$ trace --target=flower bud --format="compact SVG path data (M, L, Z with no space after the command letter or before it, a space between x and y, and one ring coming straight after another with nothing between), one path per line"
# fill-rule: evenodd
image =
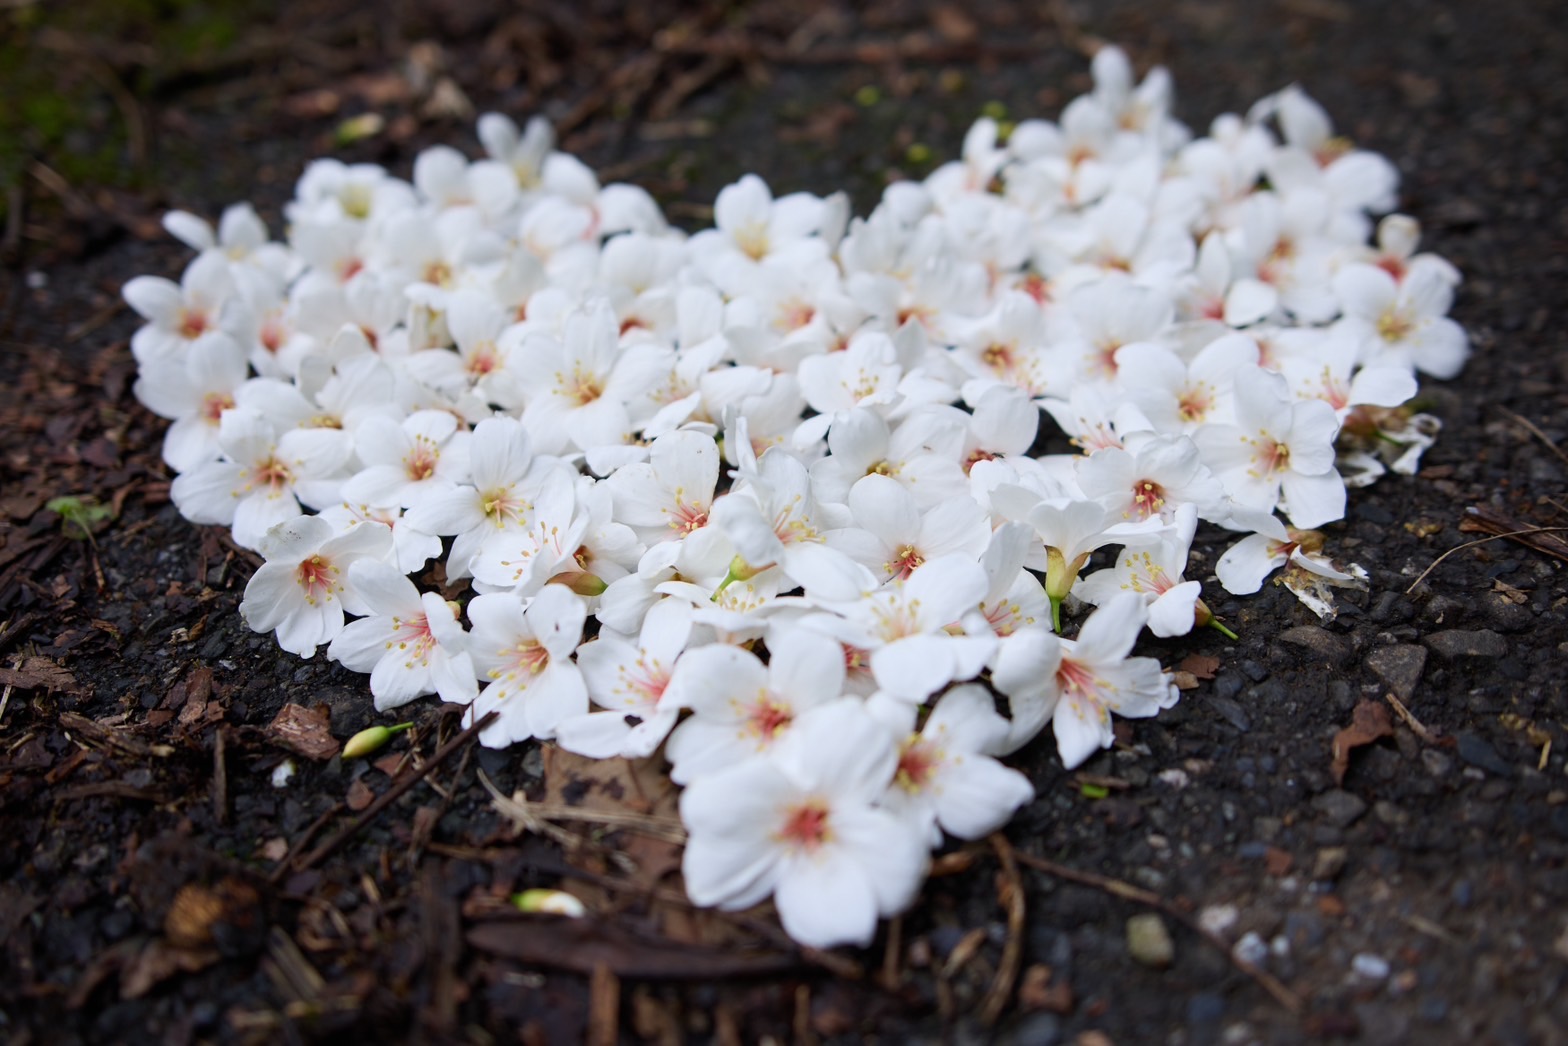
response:
M603 593L608 586L603 580L596 575L583 571L564 571L550 578L548 584L562 584L575 594L586 597L598 596Z
M391 727L380 725L373 726L357 733L346 742L342 751L343 757L351 759L369 756L380 749L396 734L412 727L413 722L405 722Z
M551 889L535 888L512 895L511 902L520 911L527 913L539 913L560 915L581 919L586 913L586 909L578 898L563 891Z

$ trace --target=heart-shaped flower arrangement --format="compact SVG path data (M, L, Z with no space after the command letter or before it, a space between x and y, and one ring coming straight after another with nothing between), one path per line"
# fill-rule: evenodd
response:
M312 162L287 209L288 243L275 243L247 204L228 209L217 229L185 212L168 215L169 231L199 251L179 282L142 275L123 294L147 322L133 338L140 401L172 422L164 447L175 504L194 523L231 525L235 542L264 555L240 608L247 622L302 658L317 651L369 677L379 711L431 694L467 705L489 747L545 738L587 757L666 755L689 835L682 870L693 901L735 909L773 898L787 933L809 946L868 942L879 920L910 905L945 834L971 840L1000 827L1034 794L1027 778L999 762L1049 725L1067 767L1113 742L1111 716L1151 717L1178 697L1155 659L1129 655L1142 628L1167 637L1217 623L1184 572L1199 519L1245 534L1216 564L1228 592L1251 593L1280 565L1310 601L1360 572L1325 555L1318 527L1343 516L1346 488L1413 467L1437 424L1408 410L1418 371L1449 379L1469 352L1464 332L1445 316L1459 275L1445 260L1417 252L1417 222L1393 214L1397 174L1384 158L1350 147L1306 94L1290 87L1195 139L1169 116L1170 79L1159 69L1136 86L1124 54L1107 47L1093 60L1094 88L1053 122L975 123L956 162L889 189L869 217L851 220L845 196L774 195L752 174L718 194L713 227L689 236L670 227L647 192L600 182L535 119L523 132L499 114L480 119L481 161L440 146L419 154L410 184L375 166ZM1080 452L1033 456L1043 412ZM444 594L414 582L439 559Z

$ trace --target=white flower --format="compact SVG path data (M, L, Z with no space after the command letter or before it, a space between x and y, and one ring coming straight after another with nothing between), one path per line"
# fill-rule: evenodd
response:
M1069 769L1075 768L1099 748L1109 747L1114 740L1110 713L1133 718L1149 717L1175 704L1180 693L1153 658L1127 657L1148 615L1140 595L1130 592L1116 595L1089 616L1076 640L1058 640L1055 656L1046 656L1046 702L1054 704L1053 727L1063 764Z
M331 642L344 629L344 613L362 615L371 612L347 578L348 567L362 557L382 558L391 546L391 531L380 525L364 525L338 535L328 521L319 516L302 516L270 528L259 547L266 560L247 584L239 610L249 626L258 633L276 630L279 647L304 658L312 657L317 646Z
M370 685L378 712L398 707L424 694L438 693L443 700L470 704L477 694L476 677L464 634L453 606L431 591L421 594L412 582L393 566L363 558L349 566L348 582L374 614L348 624L329 645L328 656L351 670L370 673Z
M480 741L488 747L501 748L531 738L551 739L562 720L588 713L588 694L580 669L571 658L581 639L588 608L582 599L560 585L547 585L526 604L511 593L482 594L468 603L467 612L473 626L468 643L476 673L486 682L464 719L471 724L496 709L501 715L481 732Z
M899 913L915 899L929 860L924 838L876 804L896 770L898 756L888 729L868 716L857 699L846 699L805 715L769 757L754 758L693 782L681 796L681 815L689 834L681 866L689 895L699 905L741 910L772 896L787 934L811 947L870 943L879 917Z
M300 515L301 501L317 508L336 500L339 483L334 477L345 458L347 449L332 430L294 429L279 437L267 419L254 410L238 408L224 411L219 427L219 443L225 458L209 462L176 477L169 493L181 513L194 522L232 525L234 540L243 547L258 549L269 528Z
M651 754L667 736L685 703L678 685L669 697L678 663L691 640L693 627L691 607L677 600L664 600L647 612L640 635L634 640L603 632L599 638L578 648L577 659L593 703L604 710L566 718L557 724L557 736L562 747L587 756L602 758L618 755L636 759ZM640 720L634 726L628 719Z
M789 731L802 714L842 696L845 672L841 648L828 637L801 630L789 630L770 643L768 665L747 650L719 643L692 650L681 662L685 683L680 696L694 714L675 728L666 745L666 755L672 763L671 778L683 785L772 749Z
M1434 267L1413 268L1399 283L1381 267L1355 263L1344 267L1334 278L1333 286L1345 309L1341 325L1360 340L1363 360L1369 364L1390 363L1413 367L1440 379L1455 378L1469 355L1468 339L1462 328L1447 316L1454 286L1445 273Z
M902 715L898 765L892 782L879 805L909 823L913 832L923 832L934 846L940 843L941 830L962 839L978 839L1003 826L1021 806L1034 799L1034 789L1025 776L990 757L1006 739L1009 724L995 710L991 696L983 686L967 685L953 688L939 698L920 732L909 731L915 709L901 702L879 706Z
M400 423L384 417L370 417L357 429L355 443L359 457L367 466L344 484L342 493L347 500L378 506L416 507L425 499L448 493L469 478L469 431L458 431L457 420L448 411L424 410L412 414Z
M1256 367L1242 367L1235 376L1237 424L1214 424L1200 429L1194 436L1209 466L1224 484L1228 495L1248 508L1270 512L1283 496L1288 516L1296 526L1314 527L1343 517L1346 489L1335 468L1334 442L1340 425L1332 407L1320 400L1300 401L1291 398L1284 378Z
M1154 636L1167 637L1187 634L1195 626L1201 591L1200 582L1183 580L1198 516L1193 505L1184 503L1176 511L1174 529L1144 538L1132 539L1118 556L1114 566L1083 578L1073 589L1073 594L1087 602L1103 605L1121 591L1138 593L1148 605L1148 625Z
M1239 541L1224 553L1216 565L1216 575L1225 589L1233 594L1242 595L1258 592L1268 574L1289 562L1328 579L1339 581L1349 580L1351 576L1340 571L1322 554L1323 538L1320 532L1287 527L1271 513L1250 513L1238 513L1232 522L1256 531Z

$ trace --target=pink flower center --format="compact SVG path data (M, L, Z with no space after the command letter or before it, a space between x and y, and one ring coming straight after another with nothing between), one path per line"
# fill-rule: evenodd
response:
M896 550L894 558L885 565L885 569L894 577L900 579L906 579L920 566L925 562L925 557L912 545L905 545Z
M831 839L830 810L821 799L809 799L789 809L782 826L776 835L777 840L812 853Z
M1076 700L1086 699L1098 704L1100 694L1105 682L1094 675L1090 667L1069 657L1064 657L1061 661L1056 674L1057 683L1063 695Z
M1164 488L1153 481L1145 479L1135 482L1133 489L1133 497L1131 514L1135 519L1146 520L1161 513L1166 500Z
M941 752L933 745L921 739L919 735L913 735L902 744L895 779L896 784L906 792L913 794L923 790L942 761Z
M550 662L549 652L535 639L523 639L510 651L514 671L524 671L531 675L539 675Z
M205 311L198 309L180 309L178 332L182 338L192 341L211 328L211 320Z
M297 570L297 581L305 595L307 603L313 605L319 600L329 599L338 588L336 581L339 571L330 560L317 554L302 561Z
M409 659L407 665L427 660L430 651L438 644L430 629L428 617L424 613L406 620L394 617L392 621L397 649L401 651L409 651ZM387 648L392 649L393 641L388 641Z
M274 456L270 455L252 471L252 487L259 486L268 488L275 495L292 484L293 478L291 470Z
M746 725L750 733L765 740L772 741L778 732L786 728L793 722L794 712L790 705L775 700L771 694L763 694L750 710Z
M218 424L224 411L235 406L235 402L232 396L223 392L211 392L204 396L200 410L200 416L212 424Z
M695 504L688 504L677 499L675 509L669 512L670 519L669 526L681 534L689 534L706 526L709 518L707 510Z
M406 474L411 481L418 482L428 479L435 474L440 456L439 450L433 442L424 436L416 436L413 448L403 459Z

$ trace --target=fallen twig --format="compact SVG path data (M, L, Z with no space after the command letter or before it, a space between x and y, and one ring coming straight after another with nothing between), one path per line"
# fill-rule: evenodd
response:
M1429 744L1443 746L1454 744L1451 740L1434 734L1418 719L1409 710L1393 693L1385 693L1385 700L1420 739Z
M1568 465L1568 455L1550 439L1545 434L1535 423L1507 408L1503 407L1501 411L1519 423L1534 435L1564 463Z
M1022 963L1026 910L1024 885L1014 849L1004 835L997 831L990 836L990 843L1000 862L1003 879L1000 891L1007 914L1007 936L996 974L979 1011L982 1024L989 1027L995 1024L1012 995Z
M1556 526L1554 527L1535 527L1492 534L1487 537L1464 543L1447 550L1436 558L1431 565L1418 576L1404 592L1408 595L1439 565L1450 556L1460 551L1503 538L1519 538L1525 535L1545 533L1557 533L1568 531L1568 527ZM1565 558L1562 553L1552 552L1533 543L1523 542L1529 546L1560 558Z
M1094 873L1075 869L1044 858L1022 853L1014 853L1018 862L1059 878L1093 887L1117 897L1154 908L1166 914L1220 950L1238 970L1253 980L1292 1014L1299 1015L1304 1007L1301 998L1270 973L1236 955L1224 938L1204 928L1186 912L1159 895L1124 882Z
M493 710L445 744L416 772L397 781L351 822L310 854L299 860L295 870L303 871L322 860L355 835L381 812L472 740L478 733L500 714ZM280 869L287 867L287 857L273 874L278 875Z

